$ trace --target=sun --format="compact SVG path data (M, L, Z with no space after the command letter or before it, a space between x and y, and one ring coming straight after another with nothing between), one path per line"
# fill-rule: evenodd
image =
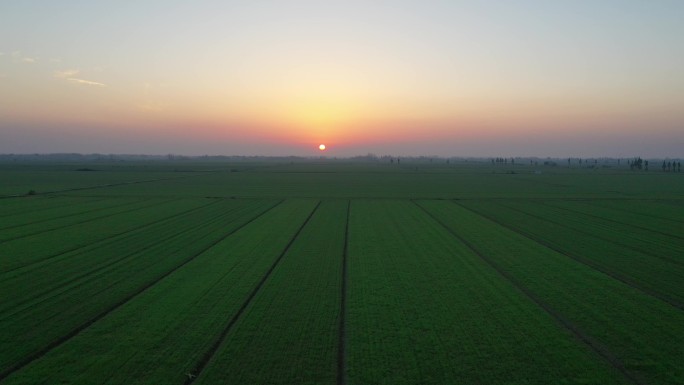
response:
M325 144L321 144L318 146L319 150L324 151L326 149L326 145Z

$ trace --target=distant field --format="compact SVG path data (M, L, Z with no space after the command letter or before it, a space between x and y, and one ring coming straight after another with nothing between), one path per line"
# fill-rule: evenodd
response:
M0 172L0 384L651 384L684 384L684 173L631 171L627 168L576 168L467 162L365 163L324 160L309 163L105 162L94 164L3 163Z

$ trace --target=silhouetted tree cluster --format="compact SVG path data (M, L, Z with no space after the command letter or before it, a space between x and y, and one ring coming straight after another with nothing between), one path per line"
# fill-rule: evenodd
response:
M509 162L509 158L499 157L495 158L492 158L491 160L492 164L508 164ZM510 158L510 162L511 164L515 164L515 160L514 158Z
M637 157L632 160L628 160L628 164L631 170L642 170L644 165L644 161L639 157Z
M663 161L662 168L663 172L681 172L681 162L677 161Z

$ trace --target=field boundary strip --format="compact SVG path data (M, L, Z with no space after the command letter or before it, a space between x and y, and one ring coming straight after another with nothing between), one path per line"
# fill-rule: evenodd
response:
M255 216L241 225L230 231L207 246L191 256L174 268L119 301L112 306L76 328L64 336L52 342L42 349L28 356L23 360L12 366L0 372L0 383L10 375L37 360L55 348L61 345L78 334L82 331L122 306L126 303L143 293L158 283L195 259L205 252L246 226L258 219L277 206L281 204L285 200L281 200Z
M575 338L587 346L603 359L611 366L618 371L633 384L642 385L647 385L635 377L628 371L622 362L600 343L595 341L581 330L533 293L506 271L498 266L492 259L482 253L470 242L457 233L434 215L414 200L410 200L425 213L455 238L462 243L476 255L513 286L554 319L563 327L569 331Z
M0 272L0 275L12 272L17 270L26 268L35 264L41 263L68 253L91 247L96 244L100 243L113 242L118 241L117 237L124 236L130 233L143 229L147 227L156 225L165 221L174 219L176 217L189 214L194 211L199 210L208 206L218 203L218 201L215 201L168 216L124 231L96 241L79 246L36 260L24 265L19 266Z
M279 263L287 253L292 245L299 236L302 230L304 229L320 206L323 201L319 201L292 237L288 243L246 298L238 310L231 318L221 332L216 340L202 356L186 380L185 384L191 384L200 376L202 372L207 366L225 340L234 325L240 318L264 284L268 279Z
M346 385L347 381L346 372L346 302L348 282L348 261L349 226L351 205L351 200L347 200L347 204L345 230L342 263L341 295L340 300L339 330L337 366L337 385Z
M553 251L604 274L609 277L629 286L638 291L644 294L666 303L681 310L684 310L684 304L678 301L669 298L653 290L643 287L621 274L616 273L574 253L564 251L534 235L506 224L488 215L455 202L453 203L459 206L510 230L515 232ZM557 224L557 223L509 206L503 206L505 207L545 221ZM641 252L628 247L628 249L639 252ZM579 233L586 234L584 232L577 230ZM568 229L569 227L558 224Z

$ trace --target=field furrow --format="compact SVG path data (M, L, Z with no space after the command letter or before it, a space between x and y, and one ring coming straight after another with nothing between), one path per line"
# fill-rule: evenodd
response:
M21 294L0 303L0 320L20 314L23 308L34 307L40 302L50 298L60 296L62 292L76 289L81 290L85 288L85 282L92 281L102 284L112 277L123 277L125 271L138 271L143 266L150 263L170 262L169 250L174 250L173 254L190 246L201 246L204 239L222 231L254 213L268 203L256 201L246 202L220 201L214 204L201 207L173 218L150 225L128 236L86 252L74 253L59 259L53 259L49 263L35 264L27 268L14 271L12 275L6 274L0 282L0 291L14 292ZM166 258L155 258L161 254Z
M65 207L72 206L77 207L99 202L107 199L102 197L68 197L46 196L35 196L33 197L27 197L23 199L12 199L0 200L0 223L13 223L27 215L35 216L40 218L54 216L56 212L61 212Z
M624 238L629 238L634 235L648 237L655 235L657 239L666 242L674 241L681 243L684 238L684 222L678 222L667 219L655 218L647 216L627 210L621 210L611 207L607 207L596 205L583 201L547 201L546 204L573 212L586 215L598 220L604 223L609 222L618 226L628 232ZM623 203L626 208L642 204L639 202ZM671 238L662 237L663 235Z
M210 203L206 200L196 199L186 199L179 201L170 201L166 200L133 210L129 210L101 219L78 225L37 235L22 238L0 244L0 278L5 274L14 270L18 269L88 247L96 248L100 246L99 242L106 242L184 211Z
M647 201L629 202L625 202L617 200L602 200L600 201L586 201L588 205L605 208L609 208L614 210L644 217L672 223L684 224L684 208L679 204L670 204L654 201ZM650 219L646 221L651 222Z
M9 317L4 317L0 320L1 340L5 341L20 337L26 341L20 348L0 353L0 367L17 368L26 364L79 330L152 285L196 256L273 206L273 202L253 202L236 210L229 210L216 220L212 220L205 224L198 222L196 228L190 229L151 248L143 247L144 243L137 245L141 250L117 265L109 266L101 271L94 271L64 285L26 304ZM105 259L118 256L116 250L104 250L102 255L94 257ZM54 308L60 308L59 314L54 312Z
M88 223L94 221L129 212L134 211L159 204L164 201L156 201L148 199L134 199L121 202L110 207L106 207L96 211L82 214L75 217L70 217L60 220L45 222L31 226L25 226L3 230L0 239L0 244L33 236L39 236L45 233L59 230Z
M68 223L71 217L75 217L128 203L132 199L126 199L115 198L111 199L106 199L88 200L81 202L58 206L50 210L43 210L38 212L17 214L0 218L0 231L4 234L5 231L10 229L14 231L18 228L24 227L41 228L57 227L61 224Z
M130 300L118 306L71 338L5 379L4 384L29 383L34 384L62 382L89 384L96 377L103 384L184 383L186 376L215 344L226 324L239 310L245 300L259 283L313 210L315 201L288 201L267 212L191 257L180 266ZM82 356L83 351L90 352L86 358Z
M526 212L581 232L591 237L595 237L610 243L618 244L645 254L677 264L684 264L684 236L678 235L676 230L665 232L632 224L623 218L614 215L609 217L597 215L596 209L585 210L581 205L578 209L577 204L563 202L545 203L538 205L525 204L516 204L512 206ZM681 226L681 233L684 234L684 226Z
M684 322L684 312L652 297L631 286L610 278L604 274L544 246L465 207L450 202L422 201L418 203L474 247L536 297L573 325L597 347L616 359L625 370L642 384L679 384L684 378L684 372L680 364L684 359L682 326Z
M684 266L666 259L659 259L622 245L599 239L576 224L580 228L574 228L564 223L560 223L562 219L548 214L544 216L527 212L536 210L533 204L527 204L524 209L515 207L521 204L482 202L469 201L461 204L530 238L556 251L596 269L609 276L632 286L679 309L684 309L684 287L681 283L681 278L684 274ZM591 226L591 222L586 222L585 226Z
M349 235L349 291L347 312L348 384L434 384L457 383L515 384L582 383L628 383L623 375L595 353L498 273L421 209L409 201L354 201L351 208Z
M197 379L197 384L335 384L337 379L339 331L341 270L345 239L347 201L331 201L323 203L289 249L282 260L227 335L222 345Z

